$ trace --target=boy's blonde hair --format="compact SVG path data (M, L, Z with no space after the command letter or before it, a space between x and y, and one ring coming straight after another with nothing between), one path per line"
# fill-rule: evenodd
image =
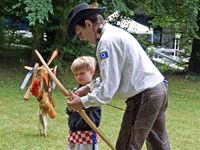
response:
M76 58L73 62L71 66L71 69L73 73L77 72L78 70L85 69L88 71L90 71L92 69L94 71L95 71L96 65L96 61L94 57L88 56L83 56Z

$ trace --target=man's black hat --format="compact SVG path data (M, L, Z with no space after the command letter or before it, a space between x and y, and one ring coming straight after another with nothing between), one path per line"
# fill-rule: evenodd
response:
M103 8L96 8L92 7L86 3L82 3L74 7L70 13L69 12L68 18L68 22L67 31L69 39L73 39L75 36L76 35L75 31L75 27L78 22L82 19L87 16L95 13L102 14L103 14L105 10L104 6Z

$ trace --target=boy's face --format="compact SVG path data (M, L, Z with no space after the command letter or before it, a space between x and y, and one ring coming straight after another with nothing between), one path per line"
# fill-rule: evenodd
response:
M84 85L85 85L91 82L92 80L93 73L90 69L89 71L85 69L80 69L82 70L79 70L74 73L75 77L75 78L79 84Z

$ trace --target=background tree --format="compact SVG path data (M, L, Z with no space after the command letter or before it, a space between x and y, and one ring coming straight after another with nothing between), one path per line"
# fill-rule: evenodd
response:
M200 39L199 41L200 34L199 27L200 29L200 24L199 20L200 15L199 14L198 15L200 6L198 0L158 0L150 0L152 1L146 0L133 0L135 1L128 0L124 0L124 2L129 9L133 10L137 8L143 9L145 13L153 18L151 21L152 27L154 27L158 26L173 29L175 33L180 33L183 35L182 38L192 39L192 51L190 57L189 63L189 67L188 68L190 73L198 74L199 76L200 72L200 67L196 67L200 65ZM190 40L185 40L188 41Z
M70 41L68 41L66 33L67 33L66 29L67 23L67 14L68 16L70 10L81 1L73 0L74 1L68 0L69 1L63 0L58 0L60 1L54 0L46 0L41 3L39 0L35 1L36 0L27 0L26 7L27 12L30 23L31 26L32 24L33 42L33 50L35 49L39 49L43 54L44 55L48 55L49 57L49 52L56 48L60 50L60 52L59 61L66 60L68 61L73 59L77 56L83 54L80 52L84 52L85 51L80 49L84 48L88 48L88 44L86 47L81 45L77 43L72 47ZM37 4L37 8L35 8L36 2ZM31 3L34 1L35 5ZM37 14L38 12L38 15L34 15L32 14Z
M44 53L48 53L53 48L57 48L61 49L62 53L62 60L66 55L68 59L83 54L84 50L80 49L88 49L85 51L89 54L88 45L86 47L77 43L73 45L68 40L66 36L66 18L71 8L79 3L85 1L75 0L74 1L68 0L42 0L44 1L36 0L14 0L12 1L6 0L0 2L1 3L0 8L1 20L7 18L11 18L15 20L19 20L23 16L27 17L29 21L30 29L33 35L33 41L32 50L37 49ZM98 0L97 1L100 6L107 6L105 17L116 10L117 10L127 15L132 15L131 11L134 11L139 9L152 18L150 22L152 27L161 27L173 29L173 32L179 33L183 34L182 39L188 39L184 41L192 41L192 51L188 68L191 73L200 74L200 67L196 67L200 65L200 52L199 47L200 43L199 38L199 25L200 27L199 19L200 15L198 14L199 10L199 0L150 0L152 1L146 0ZM91 3L97 0L87 0L85 2ZM0 30L1 34L3 30L1 25Z

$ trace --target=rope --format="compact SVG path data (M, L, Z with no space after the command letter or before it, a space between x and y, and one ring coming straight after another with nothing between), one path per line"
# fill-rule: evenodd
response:
M123 108L121 108L117 106L111 104L107 104L107 105L120 110L125 111L125 109Z

